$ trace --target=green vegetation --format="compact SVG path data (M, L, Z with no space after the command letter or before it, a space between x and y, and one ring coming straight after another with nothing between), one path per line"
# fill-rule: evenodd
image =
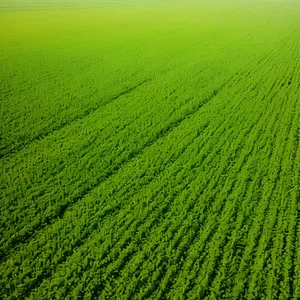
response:
M5 1L0 6L0 118L1 126L0 155L1 165L0 188L0 299L300 299L300 145L300 1L247 1L112 1L51 1Z

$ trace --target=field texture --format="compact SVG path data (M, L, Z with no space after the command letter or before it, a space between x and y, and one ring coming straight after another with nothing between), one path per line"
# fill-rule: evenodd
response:
M219 299L300 299L300 13L300 1L233 1L209 0L195 1L28 1L2 0L0 7L0 166L0 299Z

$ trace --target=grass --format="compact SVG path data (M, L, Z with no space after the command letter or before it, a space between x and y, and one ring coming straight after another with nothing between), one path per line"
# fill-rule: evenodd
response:
M300 159L299 155L300 7L298 1L166 1L124 2L38 1L16 2L5 0L0 6L0 109L1 129L0 152L2 171L1 175L0 246L0 299L299 299L299 181Z

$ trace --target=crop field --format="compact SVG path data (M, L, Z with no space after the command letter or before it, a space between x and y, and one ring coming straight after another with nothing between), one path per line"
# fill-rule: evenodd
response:
M300 299L300 1L292 0L239 1L235 0L162 0L98 0L52 0L1 0L0 5L0 234L0 299L114 299L118 300L151 299Z

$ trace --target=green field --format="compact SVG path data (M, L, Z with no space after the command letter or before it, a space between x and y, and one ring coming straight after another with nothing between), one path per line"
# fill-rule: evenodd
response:
M0 4L0 190L0 299L114 299L119 300L150 299L300 299L300 1L292 0L237 1L203 0L82 1L2 0Z

